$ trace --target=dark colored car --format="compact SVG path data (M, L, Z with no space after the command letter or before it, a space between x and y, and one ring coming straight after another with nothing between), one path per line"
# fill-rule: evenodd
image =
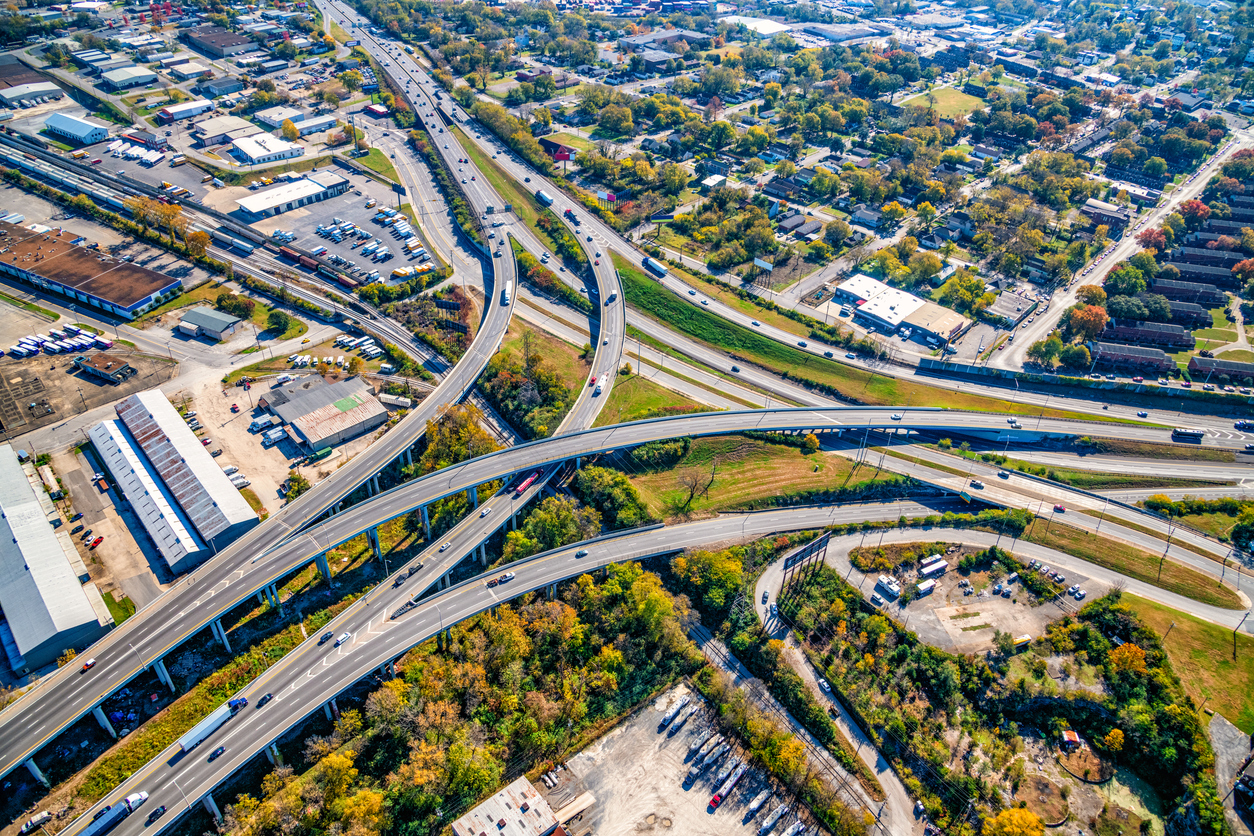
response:
M150 824L161 817L167 810L166 806L162 805L151 812L148 817L146 823Z
M319 638L318 644L321 645L325 643L333 638L333 632L326 632Z
M225 751L225 746L220 746L212 752L209 756L208 761L212 762L222 755Z
M70 533L75 534L83 530L84 526L80 524L72 529Z
M92 533L92 529L86 529L80 536L80 540L86 540L90 537Z
M83 512L77 512L70 518L70 522L75 522L83 517Z
M258 700L256 707L258 709L265 705L273 699L274 695L271 693L266 693L263 697Z

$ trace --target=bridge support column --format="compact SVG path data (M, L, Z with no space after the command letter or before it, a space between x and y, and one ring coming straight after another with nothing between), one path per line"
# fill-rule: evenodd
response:
M379 480L378 474L376 474L372 477L373 493L376 494L380 493Z
M118 736L111 723L101 706L97 705L92 711L93 715L100 725L112 738L117 739Z
M326 717L328 721L333 721L333 716L330 704L329 702L323 705Z
M316 556L315 561L317 567L324 580L330 581L332 576L330 572L329 565L326 553L325 552Z
M451 579L451 572L447 572L441 579L444 588L450 587L452 582Z
M554 583L549 585L548 590L548 599L553 601L556 597L556 583Z
M50 788L50 783L42 771L38 766L32 756L25 761L25 765L35 779L42 783L46 788Z
M390 660L387 665L387 669L391 677L396 678L395 660Z
M480 553L480 558L481 566L486 567L488 566L488 558L486 552L486 543L480 545L479 549Z
M517 531L517 513L512 513L510 519L510 531Z
M232 651L229 641L226 634L225 629L220 619L216 619L210 623L215 636L221 643L228 653Z
M430 542L431 536L431 530L428 506L424 505L421 510L424 530L424 539Z
M367 530L368 541L370 545L376 560L382 560L382 555L381 548L378 537L377 527L373 527Z
M266 595L270 602L272 607L277 610L282 614L283 610L282 604L277 593L276 585L272 583L265 588Z
M451 627L444 630L445 640L445 648L451 647Z
M221 822L222 818L221 814L211 793L207 793L202 799L202 803L206 811L214 818L215 822Z
M581 469L581 467L582 457L576 457L575 463L576 465L576 469L577 471Z
M266 747L265 752L267 758L272 765L278 766L282 765L281 755L276 744L272 743Z
M470 489L470 497L472 508L478 508L479 500L477 490L477 486L472 486Z
M413 468L413 447L408 447L405 452L406 460L408 466Z
M256 593L256 596L260 605L265 605L267 602L265 594L265 590L264 588Z
M157 674L160 681L169 687L172 693L178 693L162 659L158 658L153 663L153 667Z

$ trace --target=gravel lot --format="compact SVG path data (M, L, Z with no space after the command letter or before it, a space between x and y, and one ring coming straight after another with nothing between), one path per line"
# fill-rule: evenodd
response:
M643 832L729 836L756 834L757 826L778 800L769 801L755 818L747 817L747 804L766 786L765 776L757 769L749 770L727 799L716 811L708 807L715 779L711 769L689 786L686 781L691 749L702 742L712 727L713 715L706 706L697 711L674 737L659 731L658 724L667 707L683 694L702 699L681 683L571 759L567 765L577 786L568 790L564 785L553 792L553 801L558 806L583 791L591 792L597 803L569 829L572 834L594 833L598 836L616 836ZM781 833L794 819L790 816L775 825L774 833Z

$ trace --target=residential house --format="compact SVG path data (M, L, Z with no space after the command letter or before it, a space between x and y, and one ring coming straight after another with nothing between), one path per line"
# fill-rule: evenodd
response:
M874 230L879 228L883 223L883 213L878 210L869 208L863 204L860 204L855 207L850 219L852 223L864 226Z
M1193 348L1196 341L1192 333L1183 327L1174 324L1122 319L1111 319L1100 336L1103 341L1121 342L1166 347L1176 349Z

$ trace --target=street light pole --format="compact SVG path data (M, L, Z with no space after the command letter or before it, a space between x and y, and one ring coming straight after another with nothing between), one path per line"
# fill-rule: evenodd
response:
M148 670L148 666L139 652L133 645L132 643L128 641L128 645L136 655L139 659L144 670Z

